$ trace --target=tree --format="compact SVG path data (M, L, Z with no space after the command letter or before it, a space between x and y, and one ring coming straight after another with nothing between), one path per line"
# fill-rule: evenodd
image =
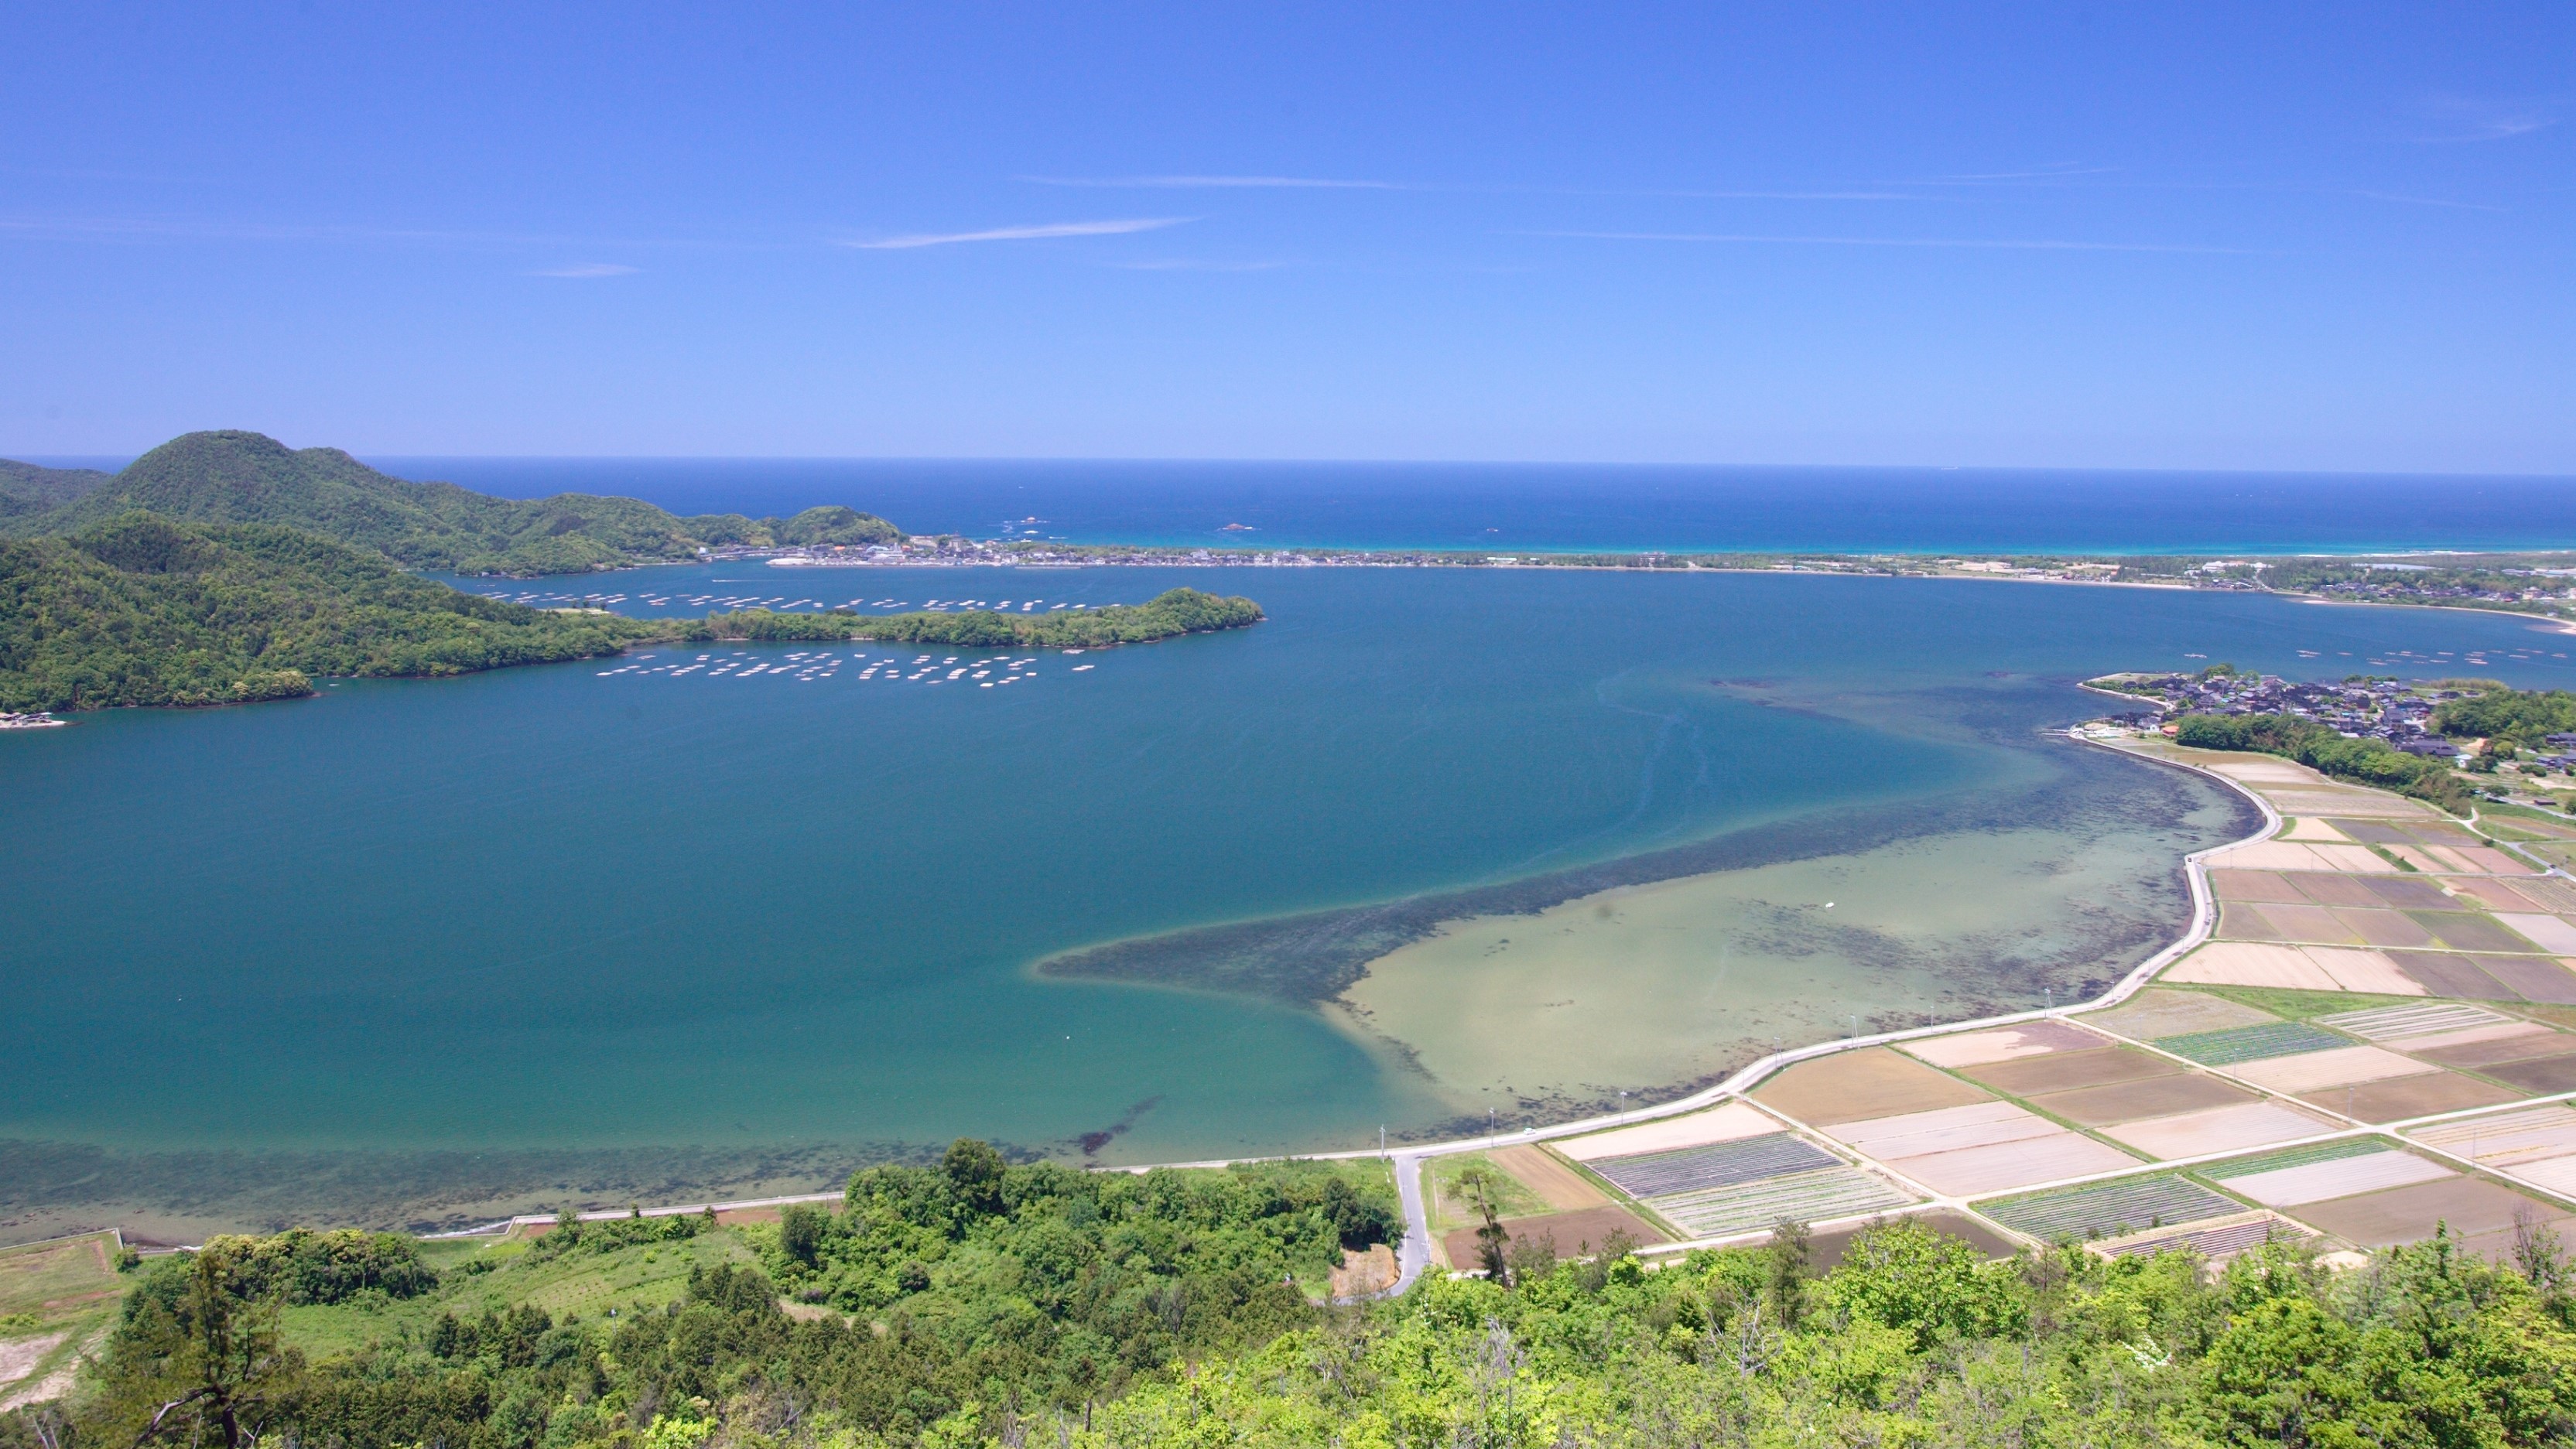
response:
M961 1138L954 1141L943 1157L941 1170L960 1202L975 1213L989 1216L1001 1213L1006 1205L1002 1191L1007 1165L997 1149L982 1140Z
M1464 1192L1483 1219L1483 1223L1477 1230L1480 1263L1490 1280L1498 1284L1511 1282L1506 1252L1511 1237L1500 1223L1497 1205L1503 1190L1501 1173L1480 1158L1463 1167L1454 1180L1457 1187Z
M830 1225L829 1215L817 1206L805 1203L793 1203L782 1209L780 1224L781 1248L790 1259L807 1268L816 1266L823 1238Z
M1784 1218L1776 1226L1765 1248L1766 1294L1772 1303L1774 1318L1785 1328L1796 1328L1802 1316L1805 1286L1812 1273L1810 1231L1808 1223Z
M137 1446L155 1442L201 1446L219 1442L231 1449L258 1441L272 1419L290 1407L304 1371L301 1354L281 1346L276 1298L244 1299L232 1253L210 1247L185 1263L183 1283L163 1282L160 1291L139 1291L110 1345L103 1396L110 1425Z

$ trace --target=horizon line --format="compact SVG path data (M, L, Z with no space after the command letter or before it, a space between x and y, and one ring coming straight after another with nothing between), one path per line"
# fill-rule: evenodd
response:
M360 459L493 462L713 463L812 463L1098 465L1227 465L1253 467L1326 467L1685 470L1758 470L2016 473L2064 472L2155 475L2270 477L2525 479L2576 483L2576 469L2556 472L2461 466L2411 469L2268 466L2183 466L2126 464L2046 463L1639 460L1560 458L1285 457L1182 454L962 454L435 452L363 449L328 443L299 445L331 447ZM0 444L0 461L59 467L126 466L152 450L101 452L10 451Z

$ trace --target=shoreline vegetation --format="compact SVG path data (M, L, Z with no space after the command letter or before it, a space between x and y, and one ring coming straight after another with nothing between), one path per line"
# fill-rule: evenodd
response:
M993 612L785 615L756 610L691 619L639 620L590 610L541 610L469 594L407 572L381 556L277 524L202 525L130 511L67 538L0 539L0 710L11 714L140 706L203 706L310 697L317 677L435 677L616 654L636 644L859 640L970 647L1097 648L1249 626L1264 617L1253 601L1176 588L1146 603L1031 618Z
M985 1143L960 1140L932 1167L864 1170L833 1203L788 1204L767 1222L702 1215L557 1222L490 1242L438 1243L350 1232L231 1236L148 1261L98 1245L86 1313L26 1315L89 1344L45 1400L0 1415L0 1445L12 1449L235 1443L650 1449L1113 1449L1149 1445L1842 1445L2391 1446L2401 1449L2562 1445L2576 1410L2576 1273L2548 1224L2526 1224L2503 1262L2468 1252L2447 1228L2420 1243L2329 1256L2310 1240L2264 1241L2221 1263L2185 1245L2111 1256L2073 1235L2000 1253L1930 1217L1883 1218L1828 1232L1786 1219L1766 1239L1645 1259L1624 1230L1573 1243L1505 1229L1512 1179L1480 1160L1448 1179L1484 1221L1486 1272L1423 1275L1401 1294L1371 1301L1389 1248L1404 1240L1391 1173L1376 1163L1285 1162L1129 1176L1009 1163Z

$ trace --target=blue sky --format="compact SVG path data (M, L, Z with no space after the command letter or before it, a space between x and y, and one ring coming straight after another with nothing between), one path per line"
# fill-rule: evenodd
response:
M373 453L1427 458L2576 472L2576 10L2565 5L665 6L126 5L14 6L0 22L9 96L0 153L0 454L128 453L190 428L237 425Z

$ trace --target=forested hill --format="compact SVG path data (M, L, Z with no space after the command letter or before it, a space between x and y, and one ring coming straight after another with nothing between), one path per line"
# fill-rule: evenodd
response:
M0 462L0 536L65 536L134 509L201 524L283 524L377 552L406 566L476 573L557 573L692 556L699 547L880 543L901 539L900 531L881 518L836 506L810 508L788 519L754 519L732 514L681 517L636 499L573 494L527 501L498 498L446 483L415 483L382 474L335 448L292 450L264 435L241 430L190 433L161 445L113 476Z
M57 469L0 459L0 520L52 510L115 482L115 475L91 469Z
M379 556L278 524L193 525L132 512L63 539L0 540L0 711L236 702L310 694L313 675L435 675L609 653L669 628L601 615L545 612L478 597L405 573Z
M1029 619L998 614L786 615L758 611L685 619L636 620L602 613L537 610L469 594L405 572L379 555L278 524L200 525L131 511L66 538L0 540L0 711L69 710L134 705L207 705L295 697L311 693L314 676L430 676L605 655L644 641L868 639L972 647L1100 647L1245 626L1264 617L1256 603L1178 588L1147 602Z

